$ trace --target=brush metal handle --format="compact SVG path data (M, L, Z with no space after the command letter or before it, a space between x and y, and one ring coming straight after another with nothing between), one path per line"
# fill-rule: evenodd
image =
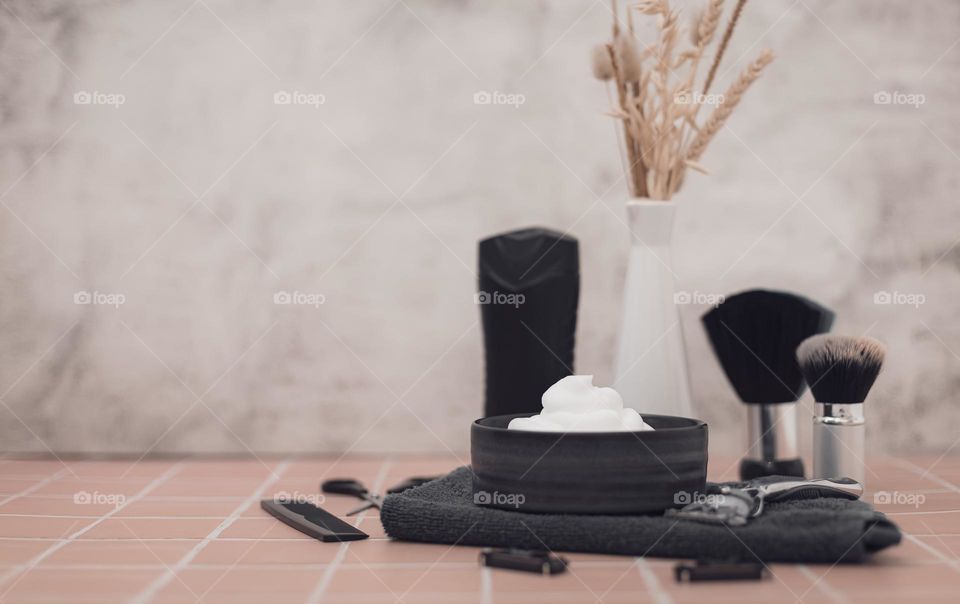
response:
M768 461L755 460L747 458L741 459L740 470L740 477L742 481L747 481L762 477L771 476L781 476L804 477L805 473L802 458Z
M865 477L865 427L862 404L842 404L816 403L813 430L814 449L813 454L813 477L818 478L827 478L841 476L851 478L863 484Z
M748 420L748 448L747 458L766 462L799 458L797 444L796 403L780 403L778 404L747 404Z

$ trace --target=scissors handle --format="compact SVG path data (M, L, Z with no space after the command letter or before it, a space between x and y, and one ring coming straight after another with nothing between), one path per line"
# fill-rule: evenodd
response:
M369 492L365 486L358 481L350 479L334 479L324 481L321 485L321 489L324 493L348 495L361 498L365 498Z
M358 507L347 512L346 516L352 516L369 509L374 508L380 509L380 504L376 501L369 500L364 504Z

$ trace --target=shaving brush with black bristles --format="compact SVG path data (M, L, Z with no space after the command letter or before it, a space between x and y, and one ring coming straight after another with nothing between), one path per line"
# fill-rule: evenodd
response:
M797 346L808 337L830 331L835 313L816 302L792 293L766 290L750 290L732 296L703 316L702 320L711 344L723 370L738 396L747 405L748 451L740 466L740 475L743 480L769 475L804 476L804 467L797 448L796 403L806 388L795 356Z
M865 428L863 404L881 369L885 358L885 345L871 338L834 335L818 335L805 340L796 351L797 360L815 398L814 427L813 478L847 477L865 483Z

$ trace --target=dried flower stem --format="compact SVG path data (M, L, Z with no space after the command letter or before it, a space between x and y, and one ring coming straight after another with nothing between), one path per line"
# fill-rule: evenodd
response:
M733 32L742 12L747 0L738 0L718 47L714 60L711 66L706 79L703 90L703 95L707 94L715 77L719 65L724 55Z
M738 78L725 92L723 102L715 109L691 144L685 159L696 162L700 157L709 142L722 127L749 87L760 75L762 71L774 58L773 52L768 49L763 51L760 56L743 71Z
M634 196L646 196L645 184L640 177L641 162L637 156L636 142L630 130L628 122L624 120L623 127L625 144L627 151L629 187ZM619 105L621 107L628 105L627 91L623 78L622 68L616 52L612 44L608 44L607 48L614 73Z
M594 49L593 62L594 75L617 89L610 115L622 123L623 133L621 150L625 149L627 166L625 172L631 193L636 196L667 201L682 186L688 169L707 172L698 160L711 140L722 127L747 90L773 58L771 51L764 51L734 83L702 126L697 123L700 105L707 101L705 91L699 94L694 90L699 66L716 35L723 12L724 0L705 0L704 9L690 26L690 47L680 48L682 42L679 12L672 9L669 0L642 0L634 7L639 13L658 19L657 39L647 48L637 48L631 12L627 15L626 28L620 26L616 0L611 0L614 15L611 41ZM739 1L724 34L721 49L716 53L708 80L712 82L718 65L746 0Z
M641 153L639 144L631 130L629 121L623 109L632 104L639 93L637 83L629 80L640 80L640 58L636 56L636 50L633 44L633 21L628 19L628 38L620 31L617 0L611 0L611 9L613 14L612 31L612 42L605 45L609 63L612 69L614 85L616 89L618 105L623 131L623 144L627 152L626 176L631 194L640 197L648 196L646 184L646 170ZM624 64L624 56L630 64Z
M709 0L708 4L697 24L693 29L695 33L695 45L696 49L693 58L688 82L691 89L692 90L698 66L707 46L711 43L722 15L724 0Z

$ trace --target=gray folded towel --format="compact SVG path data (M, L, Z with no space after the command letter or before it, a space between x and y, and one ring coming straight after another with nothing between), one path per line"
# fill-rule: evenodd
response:
M715 525L657 515L637 516L597 516L523 513L476 506L473 501L471 469L462 467L441 478L416 488L385 497L380 516L386 533L394 539L435 543L675 558L760 560L764 561L825 563L865 561L867 555L900 542L900 530L883 515L864 502L825 498L768 503L763 514L740 528Z

